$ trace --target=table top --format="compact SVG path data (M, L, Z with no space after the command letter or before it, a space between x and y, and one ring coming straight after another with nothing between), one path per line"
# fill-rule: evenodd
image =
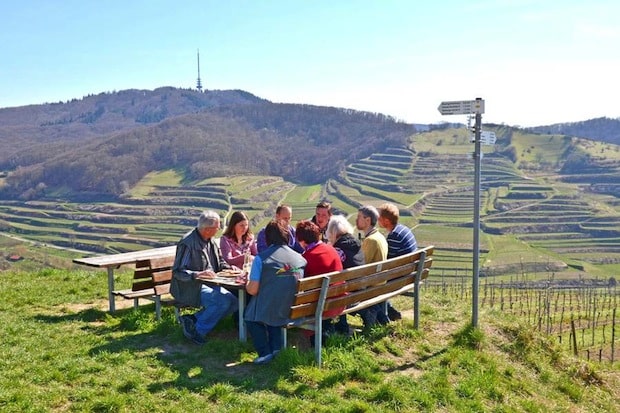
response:
M217 276L214 278L200 278L199 280L204 283L214 285L224 286L228 288L239 289L245 289L245 283L240 283L236 281L236 277L227 277Z
M73 262L78 264L101 268L110 267L118 267L124 264L132 264L140 260L159 258L174 256L176 252L176 245L170 246L131 252L107 255L74 259Z

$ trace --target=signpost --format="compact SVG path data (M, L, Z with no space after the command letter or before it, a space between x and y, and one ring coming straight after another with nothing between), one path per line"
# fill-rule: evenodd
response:
M481 131L481 144L484 145L494 145L496 142L496 136L494 132L488 131Z
M445 101L440 104L438 108L439 112L443 115L475 114L480 114L484 113L484 100L480 99L465 101Z
M475 114L474 139L475 146L474 155L475 166L474 205L473 242L473 270L472 293L472 327L478 327L478 321L479 274L479 261L480 243L479 239L480 225L480 188L481 166L481 138L482 134L481 127L481 116L484 111L484 100L479 97L472 101L449 101L441 102L438 108L439 112L443 115L462 115ZM490 132L485 135L485 141L491 141L495 142L495 135Z

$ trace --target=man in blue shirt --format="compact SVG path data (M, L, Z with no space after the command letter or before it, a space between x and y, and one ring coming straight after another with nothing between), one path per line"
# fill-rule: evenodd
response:
M404 255L417 250L417 242L414 235L411 230L403 225L398 223L399 215L399 209L393 204L389 203L385 203L378 208L379 216L378 224L388 232L386 238L388 245L388 250L387 257L388 259Z
M385 203L378 207L379 217L378 222L381 227L386 229L388 233L386 237L388 248L387 258L389 259L411 253L417 249L417 242L414 235L410 229L403 225L398 223L399 215L399 210L396 205L389 203ZM402 318L401 314L388 302L387 308L389 319L394 320Z
M275 221L284 223L289 228L289 237L288 246L297 252L301 254L304 250L297 241L295 235L295 228L290 224L292 219L292 208L287 205L280 205L276 208ZM257 249L259 253L267 249L268 246L266 241L265 228L262 228L257 235Z

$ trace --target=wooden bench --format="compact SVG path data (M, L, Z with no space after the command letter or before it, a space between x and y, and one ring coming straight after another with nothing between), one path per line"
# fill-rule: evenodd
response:
M137 260L135 264L135 270L133 276L133 281L131 289L119 290L113 291L113 295L128 299L134 299L134 308L138 308L140 299L147 299L155 302L155 309L157 321L161 316L161 305L175 305L175 301L170 295L170 284L172 276L172 266L174 262L174 255L165 257Z
M315 357L317 364L321 367L321 353L322 319L334 318L324 316L325 312L331 313L343 309L339 314L348 314L381 303L394 296L413 290L414 328L419 328L419 287L422 280L427 278L432 263L433 245L408 254L377 263L372 263L340 271L300 279L297 284L297 290L290 314L291 322L284 328L311 326L314 331L315 349ZM284 331L284 344L286 347L286 331Z

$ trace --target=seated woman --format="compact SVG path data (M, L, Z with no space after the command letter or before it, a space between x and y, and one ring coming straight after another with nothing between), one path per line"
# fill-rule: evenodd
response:
M341 271L343 268L343 264L338 252L330 245L321 241L322 236L320 228L310 220L301 220L296 227L296 236L299 243L304 249L302 256L306 259L307 263L304 273L304 277L328 273L334 271ZM322 327L323 331L323 343L328 335L334 331L334 327L330 319L323 321ZM334 317L342 312L343 309L332 309L323 313L323 317ZM310 342L314 346L314 335L309 332Z
M254 257L257 253L256 241L252 232L249 227L249 220L246 214L240 211L236 211L231 216L228 224L220 240L220 248L223 259L229 264L240 269L243 267L245 255L247 253Z
M365 264L364 254L361 248L361 243L353 234L353 227L343 215L332 215L327 226L326 235L330 243L336 250L339 254L344 268L345 269ZM341 315L335 325L335 330L339 333L349 335L349 327L346 315Z
M281 327L288 323L290 308L293 302L297 286L297 280L303 277L306 260L298 253L289 247L289 230L287 225L278 221L271 221L265 228L266 241L268 246L266 250L260 252L253 261L246 290L252 297L244 313L244 318L258 356L253 363L262 364L269 362L280 350L282 346L282 332Z

